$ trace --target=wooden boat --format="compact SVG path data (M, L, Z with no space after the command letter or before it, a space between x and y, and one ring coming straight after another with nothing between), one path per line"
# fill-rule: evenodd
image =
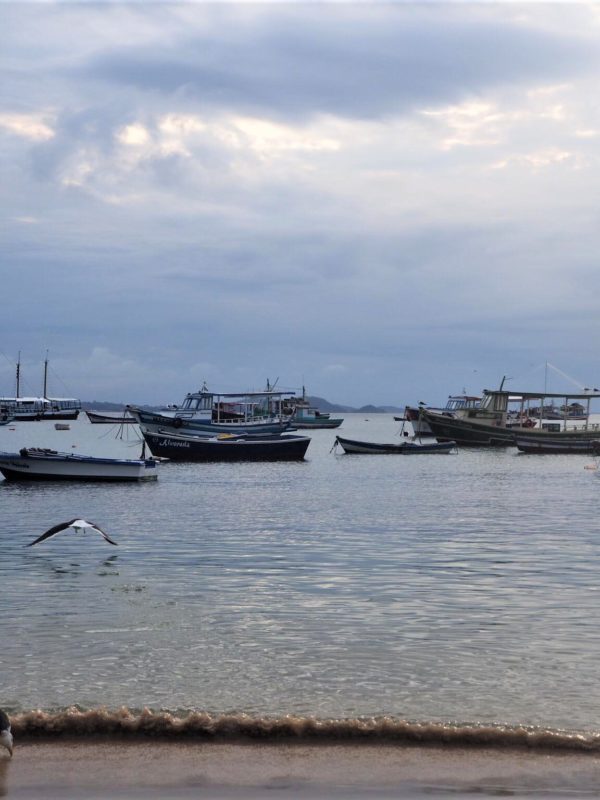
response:
M142 430L145 441L153 455L157 457L165 457L172 461L191 461L196 462L219 461L264 461L297 460L303 459L310 442L310 437L281 434L266 435L246 434L220 434L214 437L182 435L170 431L152 432Z
M267 434L274 433L281 433L291 427L292 417L284 415L282 397L291 392L277 392L268 390L261 392L229 393L213 393L204 386L200 391L187 394L181 406L171 410L151 411L134 406L126 407L140 425L142 432L158 433L159 429L187 435L202 434L210 436L227 432L238 434L252 432Z
M90 423L95 424L136 424L136 418L127 412L119 414L108 414L86 410L85 412Z
M451 417L466 417L471 410L479 408L482 397L463 394L464 395L449 396L446 404L444 408L431 408L422 403L418 407L406 406L403 417L393 417L397 421L410 421L415 435L424 436L434 436L433 432L422 414L420 413L423 407L429 411Z
M484 390L480 406L468 411L467 415L459 418L443 412L435 412L426 408L421 408L420 416L428 425L438 440L453 440L460 446L488 446L499 447L516 446L516 436L543 436L549 432L559 440L569 440L600 439L600 426L589 424L590 406L591 398L600 397L600 391L596 389L586 391L580 394L571 394L567 397L563 394L532 392L509 392L501 388L497 390ZM545 422L543 416L536 420L532 415L532 402L536 400L536 407L542 409L546 406L545 399L565 398L564 409L568 408L570 400L587 400L586 415L582 425L573 426L566 412L562 422ZM509 403L518 404L517 421L509 415Z
M153 459L123 459L101 458L71 453L63 453L49 449L33 448L23 448L17 453L0 452L0 471L8 481L144 481L157 479L157 462Z
M435 453L446 454L452 451L456 445L454 441L439 443L441 442L428 442L423 444L412 441L403 441L399 443L380 443L351 440L337 436L335 446L340 445L347 454L400 454L404 455L415 454L430 454Z
M575 454L600 455L600 430L590 435L577 435L576 431L572 436L565 432L553 433L541 431L534 434L515 434L514 437L516 445L521 452L531 454Z

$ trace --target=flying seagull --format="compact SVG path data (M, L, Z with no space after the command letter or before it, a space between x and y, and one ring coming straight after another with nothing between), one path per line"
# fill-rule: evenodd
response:
M0 745L8 750L12 758L13 752L13 738L11 731L10 721L8 715L0 708Z
M27 546L33 546L58 533L69 528L73 528L77 532L88 529L95 531L101 535L106 541L112 545L118 544L113 540L102 530L96 525L83 519L75 519L55 525L41 535Z

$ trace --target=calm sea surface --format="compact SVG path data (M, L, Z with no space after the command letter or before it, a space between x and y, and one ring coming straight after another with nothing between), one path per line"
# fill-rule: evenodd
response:
M336 432L315 430L304 463L163 464L156 484L20 485L0 481L0 704L12 712L38 708L53 710L71 705L239 712L261 715L295 714L322 717L389 715L410 720L520 724L597 731L600 711L600 541L599 516L600 482L585 456L524 456L514 450L461 450L457 455L349 456L331 452ZM50 423L20 423L0 429L0 450L16 451L23 446L47 446L89 454L137 457L141 449L132 429L120 440L115 427L90 425L84 417L62 433ZM340 434L379 441L397 441L399 426L390 415L346 415ZM97 535L64 533L32 549L23 546L55 523L79 516L95 521L119 542L112 548Z

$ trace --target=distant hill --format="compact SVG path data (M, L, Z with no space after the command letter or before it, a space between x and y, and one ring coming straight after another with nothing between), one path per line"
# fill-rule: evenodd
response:
M333 404L321 397L307 395L307 399L310 405L321 411L341 413L351 413L355 412L362 413L403 413L404 409L399 407L391 406L383 406L367 405L360 407L355 407Z

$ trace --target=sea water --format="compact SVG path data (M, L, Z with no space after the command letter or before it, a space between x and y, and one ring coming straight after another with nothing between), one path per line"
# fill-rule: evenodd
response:
M345 455L332 449L337 430L314 430L304 462L160 465L158 482L134 484L16 484L0 480L0 705L17 718L39 708L55 722L65 709L77 707L78 713L120 715L132 727L141 709L170 712L161 718L171 728L187 716L192 729L270 724L284 734L351 736L360 728L399 737L427 729L445 742L450 734L494 730L499 737L554 736L596 747L600 704L599 664L600 538L597 513L600 485L588 455L526 456L513 449L462 449L454 455L381 456ZM0 429L0 450L15 451L24 446L40 446L84 454L139 457L141 448L136 426L90 425L84 416L62 432L47 422L16 423ZM387 415L348 414L339 435L373 441L399 441L400 425ZM64 532L30 549L26 545L51 526L78 516L95 522L119 543L113 548L95 533Z

